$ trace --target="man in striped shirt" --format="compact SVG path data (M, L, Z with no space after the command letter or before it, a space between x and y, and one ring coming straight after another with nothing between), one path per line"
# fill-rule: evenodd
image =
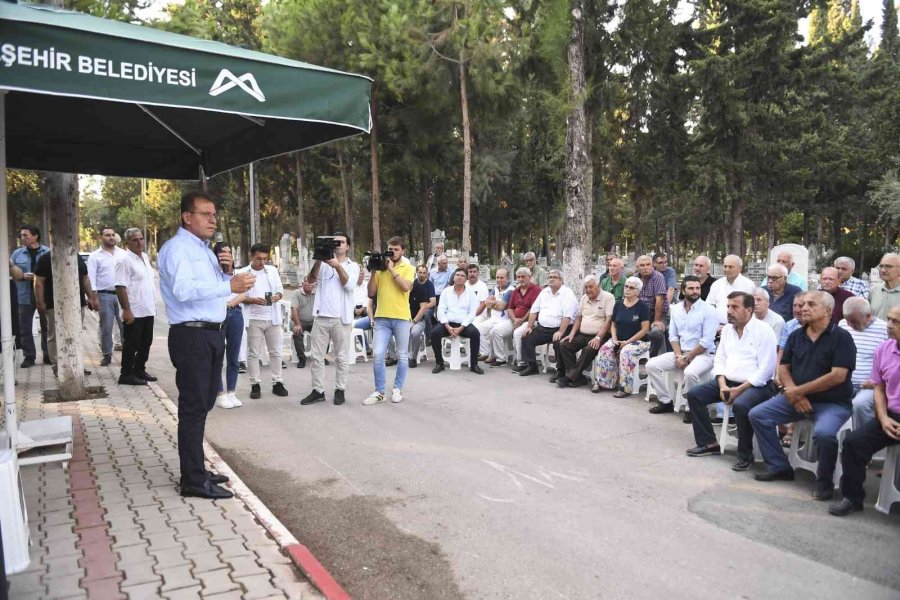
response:
M857 350L855 370L852 375L852 383L854 392L853 405L853 429L859 429L867 422L875 417L874 408L874 386L870 379L875 351L888 337L886 322L875 317L868 301L860 297L846 299L843 309L845 318L839 322L839 326L849 332L854 341Z
M842 256L834 260L833 266L838 270L840 282L840 287L848 291L857 296L868 300L869 296L869 287L866 282L853 276L855 268L855 262L851 257Z

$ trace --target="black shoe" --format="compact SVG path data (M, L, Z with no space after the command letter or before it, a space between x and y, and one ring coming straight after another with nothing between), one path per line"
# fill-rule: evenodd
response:
M539 374L539 369L535 363L529 363L525 368L517 373L521 376L527 376Z
M146 381L150 382L154 382L158 380L159 379L155 376L146 372L147 371L143 371L136 374L138 375L138 376Z
M497 360L492 363L490 363L490 367L499 367L506 366L508 362L500 360Z
M686 454L691 457L698 457L710 455L721 455L721 448L717 445L712 447L708 446L699 446L699 445L686 451Z
M246 362L242 361L240 361L238 367L238 372L241 373L246 373L247 371L247 367Z
M752 467L753 463L753 459L743 458L739 458L732 466L732 470L737 471L747 471Z
M773 471L765 471L761 473L757 473L755 476L755 480L764 482L779 481L793 481L795 477L793 469L789 468L790 469L772 472Z
M553 384L557 383L561 377L558 372L552 375L549 380L550 383Z
M133 374L128 375L121 375L118 379L119 384L127 385L140 386L147 385L147 381Z
M298 359L297 368L305 368L306 364L307 361L306 356L300 356Z
M484 373L483 369L478 365L477 364L472 367L470 367L470 371L476 374L483 375Z
M568 387L577 388L591 383L589 378L585 377L584 375L580 375L579 377L573 380L569 380Z
M285 397L289 395L282 382L277 382L273 384L272 393L277 396L281 397Z
M813 499L820 501L825 501L833 499L834 495L834 490L832 489L823 490L819 489L815 489L812 493Z
M92 374L92 371L85 369L83 369L83 372L85 376L88 376ZM56 366L54 366L54 375L56 375Z
M111 355L104 355L103 358L100 363L100 366L109 366L111 363Z
M50 365L54 364L48 356L44 356L43 359L43 364Z
M208 473L208 479L210 483L215 484L220 484L227 483L231 480L227 476L210 472L206 472Z
M250 399L261 399L261 387L258 383L256 384L252 384L251 389L250 395Z
M345 401L345 394L343 389L335 389L333 401L334 405L342 405ZM324 400L324 393L323 398Z
M435 374L439 373L445 370L445 365L442 363L437 363L433 369L432 368L432 373Z
M854 512L859 512L863 510L863 506L856 504L847 498L843 498L843 499L829 506L828 511L832 516L845 516Z
M686 424L691 424L692 422L692 413L688 411L685 411L682 418L682 422Z
M670 413L674 412L674 403L670 402L666 404L661 403L649 409L650 414L659 414Z
M386 367L389 367L394 366L399 362L395 359L387 359L385 363Z
M556 380L556 385L560 388L564 388L569 386L571 382L570 381L567 377L563 375L564 376L559 376ZM552 378L551 381L553 381Z
M307 397L303 398L300 402L301 405L307 405L319 402L325 401L325 393L316 390L312 390L312 391Z
M26 357L23 361L20 366L25 369L29 368L35 365L35 359L33 358L28 358Z
M234 497L232 492L208 480L204 486L183 485L180 492L182 497L196 497L215 500L218 499L228 499Z
M527 369L529 365L525 364L519 364L521 365L517 365L512 368L512 372L517 373L518 373Z
M282 359L282 369L286 369L287 368L287 364Z
M408 367L411 368L416 368L418 365L417 360L409 357L408 362Z

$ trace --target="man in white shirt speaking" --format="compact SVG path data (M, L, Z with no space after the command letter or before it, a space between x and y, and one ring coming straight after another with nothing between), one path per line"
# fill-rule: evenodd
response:
M130 228L125 231L124 237L127 248L121 259L116 265L116 280L115 287L119 304L123 310L122 319L124 323L122 361L118 383L128 385L144 385L149 381L154 381L158 379L146 371L146 364L153 339L153 331L156 312L155 278L153 269L144 250L144 238L141 230L137 228Z

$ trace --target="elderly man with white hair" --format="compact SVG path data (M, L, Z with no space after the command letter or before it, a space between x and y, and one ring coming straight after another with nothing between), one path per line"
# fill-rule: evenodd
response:
M485 363L492 367L506 366L507 344L511 337L513 342L514 356L513 361L516 365L521 358L521 345L522 335L527 328L528 317L531 307L541 291L540 287L531 282L531 271L526 267L519 267L516 272L516 287L511 293L504 309L505 317L502 321L494 326L491 331L491 349L493 357Z
M531 272L531 282L543 288L548 285L548 273L545 268L537 264L537 258L534 252L528 252L523 255L524 266L528 268Z
M839 273L840 287L850 292L854 295L868 300L869 296L869 287L867 283L853 275L855 268L855 261L849 257L844 256L836 258L833 265Z
M440 256L444 254L444 243L440 242L434 243L433 253L428 258L426 262L426 267L429 274L433 268L437 267L438 260Z
M506 308L514 287L511 283L508 270L501 267L496 271L496 285L484 301L484 305L490 312L490 316L480 321L476 321L475 326L481 334L480 343L479 360L488 361L493 358L506 359L503 355L495 357L492 354L491 333L495 326L507 320L506 313Z
M770 309L770 300L768 292L763 288L757 287L753 294L755 306L754 309L754 316L769 325L773 330L777 339L779 339L785 324L785 320L777 313Z
M870 301L874 314L878 317L886 320L889 310L895 306L900 306L900 254L894 253L887 253L882 258L878 266L881 282L872 286L870 293Z
M600 347L607 340L616 298L609 292L602 290L595 275L588 275L583 282L585 292L580 300L574 324L569 334L554 344L557 358L557 377L556 384L560 387L577 387L588 383L589 379L583 375L584 370L591 367Z
M717 279L710 274L712 266L711 260L706 255L699 255L694 259L693 266L693 274L699 278L701 285L701 299L707 301L711 287Z
M538 373L536 350L538 346L558 341L567 335L578 309L578 302L572 290L563 284L563 275L559 269L551 269L548 273L548 285L541 292L533 303L529 312L527 326L522 335L522 364L513 370L521 376L533 375Z
M827 267L822 270L820 277L820 290L829 293L834 299L834 307L832 317L832 321L836 326L843 318L843 306L845 301L855 295L839 286L839 274L837 269L833 267Z
M792 310L794 297L803 291L798 286L788 283L787 280L789 274L787 268L783 265L777 263L768 267L767 272L767 283L761 287L769 294L770 309L780 315L785 322L789 321L793 318L793 314Z
M870 379L875 351L888 337L886 322L874 316L871 306L867 300L857 296L846 299L843 308L844 317L839 323L839 327L849 332L857 349L855 369L852 374L851 382L853 386L853 430L858 429L875 417L874 406L874 385Z
M808 281L802 276L793 272L793 268L795 265L793 255L788 252L781 252L776 258L776 263L784 266L788 273L787 279L787 283L797 286L803 291L808 291ZM765 288L768 284L768 278L764 278L761 285Z
M756 287L750 279L742 275L743 262L741 258L736 255L727 255L723 261L725 276L712 283L706 302L715 307L718 314L720 325L727 323L727 303L729 294L736 291L744 292L752 295Z

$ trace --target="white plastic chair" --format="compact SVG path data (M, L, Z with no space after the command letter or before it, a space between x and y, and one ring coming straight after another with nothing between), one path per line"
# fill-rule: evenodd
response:
M354 364L361 358L367 363L367 339L365 331L361 329L352 329L350 341L353 359Z
M553 365L557 364L552 342L536 348L536 354L538 359L541 364L542 370L543 373L547 373L552 364Z
M879 491L879 495L875 505L876 510L885 514L889 514L891 505L896 502L900 502L900 485L897 480L900 473L900 445L895 445L887 448L882 476Z
M637 361L636 367L631 375L632 380L631 384L632 390L632 395L639 394L641 386L646 386L647 390L646 398L649 402L649 397L652 392L652 387L650 384L649 377L646 373L641 377L641 365L646 363L650 358L649 349L636 357Z
M416 358L417 364L427 360L427 339L423 331L421 335L421 341L420 348Z
M793 469L803 469L817 474L816 447L813 438L814 422L808 419L802 419L796 423L788 455L789 461ZM842 473L842 467L840 457L840 449L845 433L851 429L851 418L838 431L837 436L839 447L838 459L834 470L833 481L836 488L839 484Z
M689 412L689 407L686 396L687 390L684 389L684 374L682 370L677 369L669 372L670 382L670 391L674 386L674 392L671 397L674 404L674 410L676 413L681 411L683 407L685 412ZM697 385L707 382L712 378L712 368L699 378Z
M737 450L738 442L736 426L729 426L729 420L731 416L731 405L722 403L724 407L723 420L720 429L718 440L720 448L723 453L729 450ZM753 440L753 452L755 461L759 462L763 460L754 433ZM714 405L709 405L707 409L711 408Z
M462 348L465 347L471 364L472 353L468 338L462 338L463 337L449 337L443 338L442 351L442 355L450 370L460 370L462 365Z

